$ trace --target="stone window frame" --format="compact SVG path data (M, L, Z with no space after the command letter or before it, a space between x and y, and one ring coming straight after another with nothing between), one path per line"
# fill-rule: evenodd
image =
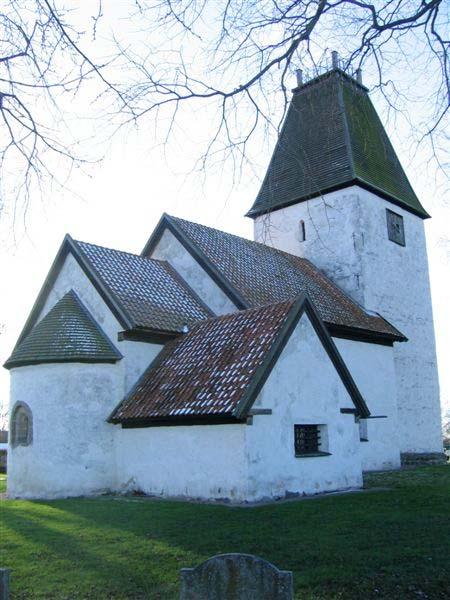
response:
M403 216L389 209L386 209L386 214L387 228L388 236L389 240L401 246L406 246L405 236L404 221Z
M10 445L14 448L20 446L28 446L32 444L33 440L33 417L31 409L25 402L19 401L14 406L12 413L10 425ZM18 440L19 433L17 429L18 424L17 419L19 411L24 412L27 418L27 425L26 438Z

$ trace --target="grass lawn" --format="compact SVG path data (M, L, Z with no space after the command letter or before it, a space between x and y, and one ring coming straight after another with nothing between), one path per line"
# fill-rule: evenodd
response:
M4 500L1 505L0 565L12 568L11 599L123 599L127 598L176 599L178 595L178 570L184 566L192 566L217 553L239 551L257 554L294 573L296 599L400 598L450 598L450 465L389 473L368 475L365 486L374 490L369 493L338 495L250 508L191 504L179 502L154 501L139 497L108 497L43 501L22 501Z

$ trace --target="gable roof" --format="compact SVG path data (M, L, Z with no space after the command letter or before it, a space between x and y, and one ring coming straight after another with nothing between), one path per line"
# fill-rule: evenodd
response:
M333 335L347 335L370 341L402 341L406 339L399 331L379 315L369 314L348 296L309 261L268 246L205 226L167 215L164 215L143 250L144 255L151 253L167 227L205 269L208 273L234 302L238 308L243 309L295 299L303 293L310 297L321 317Z
M344 363L312 304L306 297L302 296L298 299L225 315L197 323L188 334L169 342L123 401L110 416L110 422L130 427L148 426L156 424L233 422L245 420L252 405L303 313L307 313L315 330L334 365L356 407L356 412L362 416L369 416L369 411Z
M368 94L368 90L339 69L334 69L296 88L266 174L256 200L246 216L254 217L353 184L357 184L387 199L422 218L429 217L417 197L401 165Z
M123 357L109 339L72 289L64 297L60 299L22 341L16 347L4 366L8 369L33 364L63 362L99 362L106 363L119 361Z
M184 325L188 325L200 319L210 317L212 313L193 291L181 278L168 262L152 259L129 253L82 242L75 242L89 261L106 286L111 290L132 321L133 327L182 333Z
M38 318L68 254L72 255L115 316L123 328L127 330L141 329L174 333L181 333L184 325L211 316L211 311L172 268L169 263L95 245L76 241L66 235L42 288L19 338L18 344L28 335Z

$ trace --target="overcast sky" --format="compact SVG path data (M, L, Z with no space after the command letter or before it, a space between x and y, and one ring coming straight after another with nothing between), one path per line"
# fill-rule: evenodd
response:
M115 138L108 144L104 160L85 174L79 171L73 172L68 183L70 190L46 189L45 197L33 199L26 213L25 228L22 220L13 224L12 212L3 215L0 225L2 238L0 265L2 277L2 292L0 296L0 322L3 326L0 342L0 363L4 362L10 353L65 234L70 233L74 238L139 254L163 211L246 237L252 237L252 221L243 216L253 203L269 160L274 138L252 148L252 165L244 168L240 180L235 180L231 165L219 165L202 173L192 173L192 159L196 153L200 139L205 139L210 131L210 115L194 107L184 115L167 147L160 147L157 132L145 125ZM433 218L425 222L426 229L442 397L443 404L450 410L450 375L448 367L448 356L450 352L450 259L448 190L444 173L426 166L428 156L425 151L412 149L411 143L403 138L403 127L391 119L387 126L391 139L410 180L423 205ZM9 379L8 371L0 369L0 402L7 400ZM385 114L380 98L373 97L380 114ZM366 80L370 80L370 73L365 73Z

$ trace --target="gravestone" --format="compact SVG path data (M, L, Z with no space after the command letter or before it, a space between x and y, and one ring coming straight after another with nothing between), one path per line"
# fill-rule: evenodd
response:
M9 598L9 583L10 569L0 568L0 600L8 600Z
M180 573L181 583L180 600L293 600L293 584L292 571L281 571L269 562L252 555L238 553L218 555L213 557L194 568L183 568Z

